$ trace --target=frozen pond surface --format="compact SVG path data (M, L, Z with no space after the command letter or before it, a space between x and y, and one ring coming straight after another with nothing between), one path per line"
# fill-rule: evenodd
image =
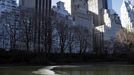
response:
M77 66L54 66L40 67L34 66L28 67L24 66L20 67L0 67L0 75L134 75L134 65L99 65L95 64L97 65L93 65Z

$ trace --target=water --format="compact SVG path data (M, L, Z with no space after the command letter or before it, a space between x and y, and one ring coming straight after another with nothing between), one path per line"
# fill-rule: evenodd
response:
M36 66L30 67L24 67L26 66L22 67L0 67L0 75L134 75L134 65L90 65L86 66L62 66L52 69L52 70L44 68L45 67L34 67Z

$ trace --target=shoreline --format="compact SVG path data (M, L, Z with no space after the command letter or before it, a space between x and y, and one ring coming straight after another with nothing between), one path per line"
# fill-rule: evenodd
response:
M46 65L40 64L0 64L0 67L12 66L10 67L15 66L30 66L28 67L33 66L80 66L93 65L134 65L134 63L124 62L92 62L88 63L70 63L66 64L68 63L62 64L64 63L60 64L50 64Z

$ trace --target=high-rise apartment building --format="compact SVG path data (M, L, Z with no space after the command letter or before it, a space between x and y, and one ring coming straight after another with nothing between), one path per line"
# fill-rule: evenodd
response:
M134 7L132 3L130 2L132 1L127 0L129 1L123 1L122 5L120 9L121 11L121 17L122 27L130 32L134 32Z
M103 18L106 18L102 15L104 15L104 9L112 9L112 0L88 0L88 8L89 12L91 12L93 16L94 31L93 32L94 36L93 34L93 42L94 50L96 53L100 53L103 52L104 48L104 29L103 25L105 25L105 19ZM99 32L97 29L95 28L99 28Z
M106 9L112 9L112 0L60 0L63 1L65 3L65 7L71 15L73 11L72 12L73 8L73 5L76 4L77 4L82 1L84 2L88 2L88 7L89 5L88 9L89 7L89 11L93 11L96 13L100 13L94 10L97 9L95 10L98 10L103 8ZM96 8L94 9L92 8ZM84 4L84 6L85 6L85 5Z
M108 0L88 0L88 10L92 13L94 21L94 26L98 26L103 25L103 22L104 24L102 17L103 19L102 13L103 15L103 9L108 9Z
M104 20L103 16L104 12L104 9L111 9L112 5L112 1L111 3L112 0L63 0L61 1L65 2L65 7L73 17L74 21L78 24L75 25L89 26L89 27L91 31L91 33L93 37L93 39L92 39L94 44L93 47L94 45L94 50L103 50L103 34L102 32L98 32L94 29L98 26L104 25Z

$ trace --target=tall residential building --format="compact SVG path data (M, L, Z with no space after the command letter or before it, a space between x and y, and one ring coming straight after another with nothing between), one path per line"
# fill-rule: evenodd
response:
M102 8L103 9L107 9L108 8L107 4L108 6L107 0L88 0L88 5L89 9L88 7L89 11L90 11L96 14L96 15L100 15L99 14Z
M19 1L20 7L25 8L32 8L35 12L34 20L35 19L33 26L34 24L34 33L33 31L34 35L34 46L36 49L37 47L39 51L41 50L50 51L51 45L51 22L50 18L51 12L51 0L21 0ZM42 42L43 40L43 43ZM43 48L42 46L43 45Z
M133 27L134 29L134 6L132 5L130 0L126 1L123 1L120 11L121 11L121 17L122 27L126 29L131 32L132 31L134 31Z
M88 0L88 10L92 13L94 21L94 26L99 26L104 24L103 18L102 13L103 15L103 9L108 9L108 0Z
M107 0L88 0L88 11L91 12L92 16L93 14L93 22L94 26L93 35L93 43L94 51L97 53L101 53L103 51L104 47L104 41L103 36L104 38L103 33L103 26L101 25L104 25L104 19L103 14L104 14L103 10L106 9L108 9L108 5ZM96 30L99 28L101 31Z
M90 31L90 33L91 37L89 37L91 42L90 41L91 45L91 49L89 50L93 50L92 47L93 49L92 45L93 41L92 35L93 37L93 27L94 29L93 24L93 18L92 14L88 11L88 0L62 0L65 4L65 9L68 10L68 11L73 18L74 24L76 26L81 26L89 29Z
M3 12L9 12L15 9L17 5L15 0L0 0L0 15L2 11Z
M88 8L88 0L61 0L63 1L65 5L65 9L69 12L72 17L73 15L73 20L75 21L75 25L81 25L87 27L88 25L89 28L93 28L93 24L92 20L93 22L92 18L93 20L92 15L89 11Z
M112 0L63 0L61 1L65 2L65 7L67 11L68 9L68 12L72 15L76 15L77 12L81 12L84 13L82 12L86 13L91 12L93 16L94 22L94 26L99 26L104 24L104 22L102 18L103 18L102 14L103 16L103 9L112 9Z
M81 25L86 27L93 28L93 21L92 23L93 19L92 21L92 16L90 12L88 10L88 4L86 0L72 0L72 5L71 6L72 10L71 8L71 14L73 17L73 19L76 23L76 25Z
M121 22L119 17L118 14L115 14L117 13L112 10L108 9L109 10L105 9L104 11L104 15L103 15L104 17L104 21L105 25L103 25L104 29L102 30L104 30L103 34L104 38L104 48L107 52L111 54L112 53L114 52L113 47L114 49L114 44L115 44L117 37L117 33L121 30L122 26L121 28Z
M101 26L105 24L104 19L104 15L103 17L104 11L104 9L111 9L112 5L112 0L63 0L61 1L65 2L65 7L73 17L74 21L76 21L77 24L75 25L79 25L79 24L83 26L86 25L88 26L89 25L91 31L92 29L91 33L93 37L92 41L93 41L94 50L97 50L99 53L102 49L103 51L103 32L96 31L96 29L95 28L99 26L101 27L103 27Z
M79 0L81 1L85 1L89 3L89 9L91 6L91 8L96 7L100 9L103 8L108 9L112 9L112 0ZM66 11L67 9L70 14L72 13L72 8L73 10L72 5L76 2L80 2L76 0L60 0L65 3L65 5ZM94 8L97 10L99 9ZM91 10L92 9L90 9L90 10ZM96 12L97 12L97 11L96 10Z
M89 33L91 37L88 37L90 41L90 47L89 51L92 51L93 49L93 36L92 38L93 34L93 27L94 29L93 22L93 18L92 14L88 11L88 4L87 0L72 0L71 5L72 10L71 8L71 14L73 18L73 20L75 24L73 25L80 26L87 28L89 31Z
M44 6L45 9L46 8L50 8L51 6L51 0L19 0L19 6L26 8L35 8L36 6L41 7L42 10Z

